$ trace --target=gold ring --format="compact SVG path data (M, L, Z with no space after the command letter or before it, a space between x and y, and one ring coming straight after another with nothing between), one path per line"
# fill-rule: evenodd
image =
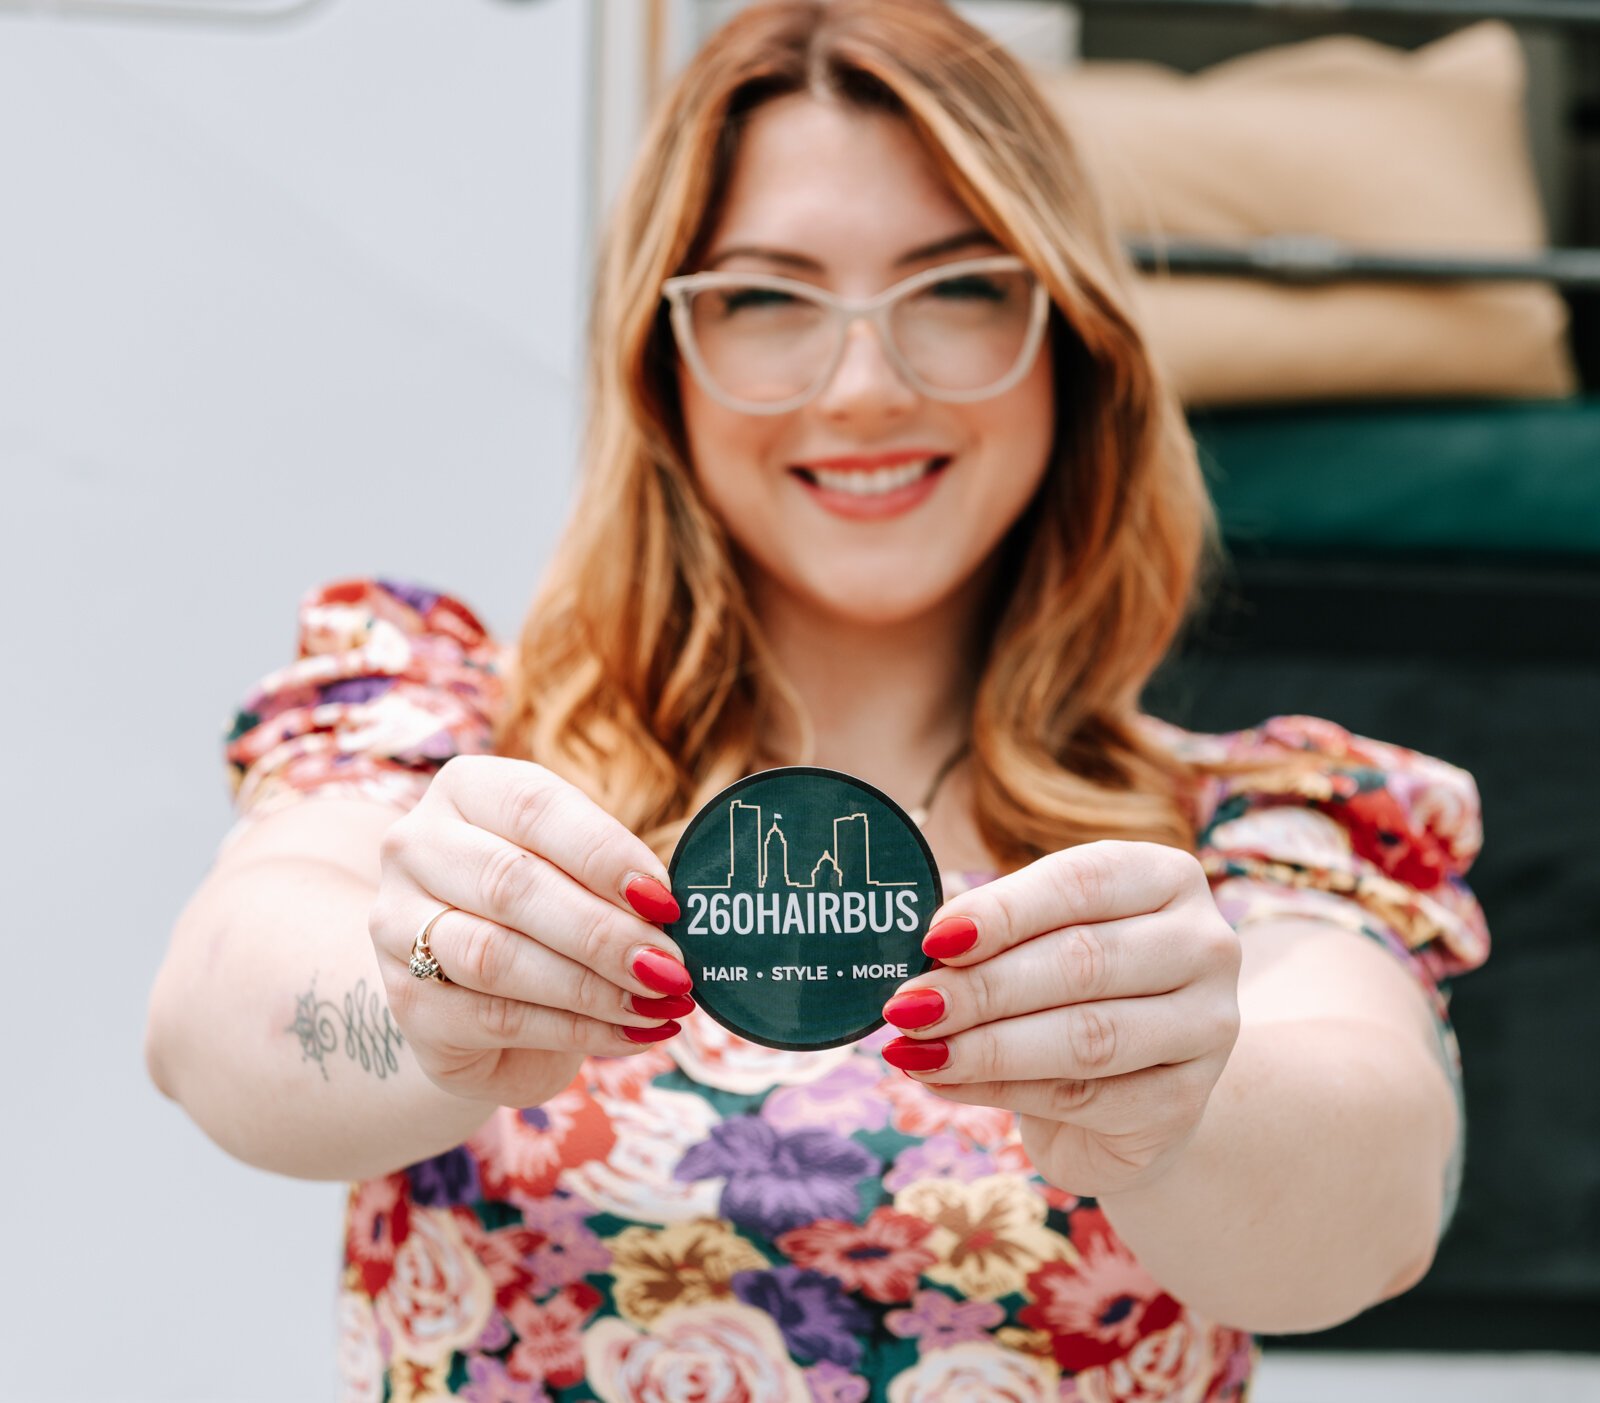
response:
M436 957L429 946L428 937L434 925L443 914L456 908L447 905L443 907L422 926L414 940L409 961L409 971L418 978L446 983L452 982L444 975Z

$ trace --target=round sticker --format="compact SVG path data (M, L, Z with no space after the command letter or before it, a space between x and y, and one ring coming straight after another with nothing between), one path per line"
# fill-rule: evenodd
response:
M824 1049L855 1041L882 1025L881 1007L903 981L934 966L920 943L943 897L937 865L920 829L888 795L847 773L818 767L794 766L763 771L726 787L691 820L678 843L668 870L681 918L664 928L684 952L698 1004L722 1025L750 1041L785 1050Z

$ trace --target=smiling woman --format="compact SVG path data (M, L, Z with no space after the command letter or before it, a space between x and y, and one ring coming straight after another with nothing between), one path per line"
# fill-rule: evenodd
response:
M667 93L606 235L592 307L589 424L581 495L516 647L502 647L460 599L405 580L341 579L303 601L301 657L246 697L227 748L241 809L227 871L190 918L151 1045L173 1091L238 1152L287 1171L354 1178L342 1295L352 1396L629 1400L1100 1399L1237 1400L1251 1373L1251 1329L1318 1329L1405 1287L1426 1267L1455 1189L1459 1075L1439 982L1485 958L1484 918L1463 879L1481 836L1472 778L1445 763L1302 716L1211 737L1167 726L1139 709L1141 691L1202 594L1215 524L1181 413L1127 310L1128 271L1059 123L1006 54L934 0L788 0L749 7L718 33ZM707 1018L688 993L696 971L681 964L666 856L708 798L775 762L832 766L916 808L946 896L921 947L933 965L898 988L882 1013L899 1030L811 1050L756 1045ZM349 978L384 990L402 1051L380 1084L294 1062L280 1011L334 914ZM352 851L336 885L297 800L313 794L380 801L343 820ZM688 920L736 920L699 890L684 889ZM222 959L209 935L246 926ZM838 978L871 953L839 948Z

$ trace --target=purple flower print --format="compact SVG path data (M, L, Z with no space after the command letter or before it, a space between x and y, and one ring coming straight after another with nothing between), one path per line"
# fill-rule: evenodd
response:
M867 1380L825 1360L805 1371L805 1378L814 1403L866 1403L870 1390Z
M541 1244L525 1256L524 1261L535 1276L538 1295L582 1280L586 1275L607 1271L613 1255L584 1221L593 1210L585 1201L568 1191L558 1190L538 1200L524 1203L522 1226L541 1236Z
M959 1301L937 1290L926 1289L917 1292L910 1308L889 1311L884 1322L889 1332L901 1338L915 1338L918 1342L919 1354L963 1343L988 1341L988 1332L1004 1320L1005 1310L992 1301Z
M477 1160L465 1146L459 1146L440 1155L409 1166L405 1171L411 1186L413 1202L426 1207L441 1207L470 1204L482 1196Z
M496 1309L491 1312L489 1320L481 1334L471 1347L473 1351L492 1353L498 1353L512 1343L514 1336L506 1316L500 1310Z
M777 1324L791 1353L804 1362L824 1359L847 1369L860 1359L863 1344L856 1334L871 1330L871 1316L861 1304L846 1295L839 1281L812 1270L786 1266L771 1270L748 1270L735 1273L729 1282L737 1299L769 1315Z
M877 1173L881 1161L863 1147L826 1129L806 1129L786 1134L764 1121L747 1114L714 1126L710 1138L689 1148L673 1171L681 1183L725 1176L718 1212L736 1225L771 1237L822 1218L853 1221L861 1210L856 1186L863 1177Z
M356 703L366 702L391 690L395 686L396 678L388 676L363 676L322 684L318 689L319 699L323 702Z
M899 1035L901 1031L892 1025L885 1024L853 1045L855 1052L869 1056L881 1052L882 1047Z
M888 1123L889 1105L876 1089L882 1073L864 1060L857 1058L842 1064L817 1081L802 1085L782 1088L768 1096L761 1110L761 1117L782 1130L796 1130L814 1127L831 1128L844 1136L858 1130L879 1131Z
M896 1157L893 1168L885 1180L885 1186L892 1192L897 1192L920 1180L942 1178L968 1182L996 1172L995 1160L987 1153L971 1148L959 1137L947 1131L930 1136L923 1143L910 1145Z
M541 1382L520 1380L510 1375L502 1361L492 1358L472 1358L467 1361L469 1380L463 1385L460 1395L471 1403L549 1403L549 1395Z
M378 577L375 582L382 588L409 605L419 613L426 614L438 600L440 596L438 592L421 585L382 577Z

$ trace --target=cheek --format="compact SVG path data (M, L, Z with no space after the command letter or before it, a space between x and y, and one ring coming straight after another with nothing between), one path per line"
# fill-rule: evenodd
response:
M983 443L984 491L996 508L1014 515L1031 499L1047 472L1055 435L1054 385L1047 356L1042 355L1027 379L999 399L970 405L971 431L976 441Z
M777 416L765 417L734 412L709 397L681 367L678 378L680 399L692 471L706 499L734 534L738 536L739 518L761 500L763 476L772 470L767 465Z

